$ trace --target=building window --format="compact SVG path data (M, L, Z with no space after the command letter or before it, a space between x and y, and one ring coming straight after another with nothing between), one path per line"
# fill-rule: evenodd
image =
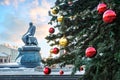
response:
M4 59L4 62L7 63L7 59Z
M0 59L0 63L3 63L3 59Z

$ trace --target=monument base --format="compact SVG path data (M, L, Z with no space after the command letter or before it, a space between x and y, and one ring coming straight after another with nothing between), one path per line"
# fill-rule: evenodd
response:
M19 53L18 57L20 65L24 66L22 67L33 68L39 66L40 66L40 62L41 58L39 51L40 51L40 47L34 46L23 46L23 47L18 49Z

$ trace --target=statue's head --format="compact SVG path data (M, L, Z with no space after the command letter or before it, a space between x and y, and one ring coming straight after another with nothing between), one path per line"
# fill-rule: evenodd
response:
M33 24L34 23L30 22L29 25L32 26Z

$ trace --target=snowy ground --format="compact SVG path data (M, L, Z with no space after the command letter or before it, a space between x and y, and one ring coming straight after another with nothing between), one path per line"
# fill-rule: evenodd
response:
M44 75L43 71L42 70L44 69L42 69L39 71L35 71L35 69L33 68L0 68L0 75ZM50 75L59 75L59 69L52 69L52 71ZM61 69L64 71L64 75L71 75L71 69ZM84 71L77 71L75 75L83 75L84 73Z

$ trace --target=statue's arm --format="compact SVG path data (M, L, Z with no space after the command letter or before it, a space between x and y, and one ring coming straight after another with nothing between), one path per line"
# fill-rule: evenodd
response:
M34 36L36 29L35 25L34 27L33 25L32 28L31 27L30 32L31 36Z

